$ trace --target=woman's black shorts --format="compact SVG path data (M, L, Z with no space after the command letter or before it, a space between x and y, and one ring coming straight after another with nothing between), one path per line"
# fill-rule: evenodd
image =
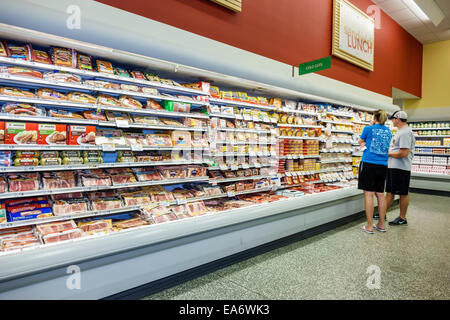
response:
M376 192L383 193L385 188L385 183L387 170L387 166L384 165L374 164L366 162L361 162L359 167L358 188L359 189L366 191Z

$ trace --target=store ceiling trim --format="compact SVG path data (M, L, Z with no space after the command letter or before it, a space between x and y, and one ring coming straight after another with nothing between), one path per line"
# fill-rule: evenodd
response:
M388 15L420 42L424 44L448 40L450 40L450 0L371 0L376 4Z

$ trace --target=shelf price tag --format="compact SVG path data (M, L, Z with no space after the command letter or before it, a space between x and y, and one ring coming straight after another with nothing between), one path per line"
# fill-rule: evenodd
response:
M235 197L235 192L233 191L228 191L227 193L227 197Z
M132 144L131 146L131 150L136 152L143 151L143 146L141 145L136 144Z
M177 204L178 205L182 205L187 203L187 200L185 199L178 199L176 200Z
M116 126L119 128L129 128L129 125L128 120L116 120Z
M105 152L114 152L116 151L115 146L114 144L102 144L102 151Z

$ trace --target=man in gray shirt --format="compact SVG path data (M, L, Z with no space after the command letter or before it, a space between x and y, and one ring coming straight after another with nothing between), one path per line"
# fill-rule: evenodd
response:
M407 124L407 114L403 111L397 111L390 118L398 131L392 139L389 152L388 167L386 181L386 202L388 210L393 203L395 195L399 195L400 209L400 216L388 223L390 225L407 225L406 214L409 203L409 199L408 195L411 171L411 165L414 154L415 138L411 129Z

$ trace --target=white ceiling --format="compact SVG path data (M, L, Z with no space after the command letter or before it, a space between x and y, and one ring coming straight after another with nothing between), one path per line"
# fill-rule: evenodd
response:
M407 1L399 0L371 0L375 3L388 15L419 41L424 44L446 40L450 40L450 0L426 0L429 1L434 1L437 6L441 9L445 16L441 23L436 27L429 19L428 21L422 20L406 5Z

